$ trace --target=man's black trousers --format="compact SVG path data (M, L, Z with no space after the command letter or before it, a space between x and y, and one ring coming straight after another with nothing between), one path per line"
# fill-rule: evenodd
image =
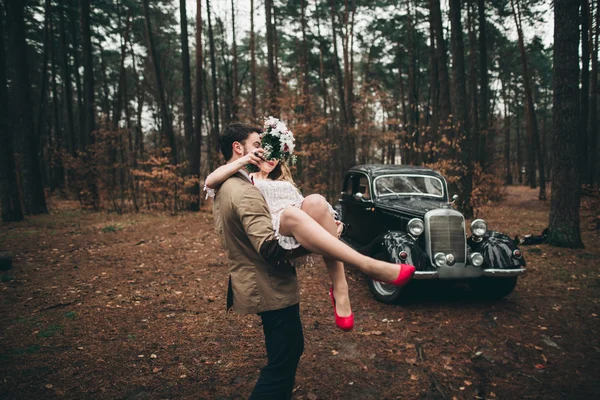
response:
M299 304L282 309L260 313L262 321L268 360L267 364L262 370L250 398L251 400L274 399L291 399L298 362L304 350L304 340L299 311Z

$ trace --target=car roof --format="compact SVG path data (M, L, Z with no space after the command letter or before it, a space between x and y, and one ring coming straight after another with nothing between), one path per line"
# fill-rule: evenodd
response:
M412 174L427 175L439 177L443 177L440 173L430 168L420 166L404 165L378 164L366 164L354 166L348 172L361 172L366 173L372 177L390 174Z

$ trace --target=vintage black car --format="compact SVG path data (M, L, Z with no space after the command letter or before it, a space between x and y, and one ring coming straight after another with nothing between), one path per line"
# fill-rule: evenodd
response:
M475 293L488 298L501 298L511 293L516 285L518 276L525 273L525 261L520 250L508 236L488 229L487 223L480 218L471 222L471 236L467 235L464 215L452 208L456 195L450 200L446 180L441 174L429 168L399 165L359 165L350 169L346 175L338 209L342 221L347 225L342 240L363 254L397 263L413 264L416 269L413 281L428 279L466 281ZM376 299L388 303L395 301L407 293L407 287L400 288L369 279L369 286Z

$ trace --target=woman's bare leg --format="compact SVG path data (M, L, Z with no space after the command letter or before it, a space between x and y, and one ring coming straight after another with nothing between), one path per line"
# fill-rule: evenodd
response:
M345 275L343 263L337 260L323 256L334 290L334 297L336 301L336 309L339 316L344 317L350 316L352 312L351 309L349 295L349 290ZM333 218L329 212L328 204L322 196L318 195L310 195L303 202L301 209L326 230L330 234L337 239L337 227Z
M364 273L375 279L387 282L391 282L398 278L399 272L398 265L393 264L371 258L363 255L354 250L333 236L305 212L295 207L289 207L282 212L279 231L283 235L290 236L294 236L303 247L312 252L356 266Z

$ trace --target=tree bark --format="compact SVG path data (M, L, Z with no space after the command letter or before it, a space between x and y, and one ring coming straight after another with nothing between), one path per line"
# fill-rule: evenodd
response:
M334 67L338 85L338 93L340 104L340 108L342 119L343 126L347 126L349 121L347 113L345 98L344 80L342 76L341 68L339 62L337 42L337 32L335 20L335 1L331 0L331 17L332 31L333 49Z
M407 128L407 132L408 136L413 138L414 147L416 151L415 158L416 165L421 164L421 159L419 139L419 98L417 80L418 71L417 66L417 61L416 36L412 12L410 6L412 0L407 2L407 27L408 61L408 71L409 91L408 96L410 115Z
M468 83L467 85L468 119L468 125L472 138L472 153L473 157L472 162L477 163L483 168L483 164L486 158L484 150L486 146L481 146L481 139L485 138L480 134L478 111L479 105L479 98L477 82L478 77L477 74L476 45L475 20L474 5L472 0L469 0L467 4L468 11L467 15L468 35L469 48L468 55L468 60L469 64L467 78Z
M596 169L598 161L597 147L598 137L597 115L598 83L598 61L600 30L600 1L596 1L596 13L595 32L593 36L595 36L593 50L591 59L592 63L592 67L591 82L590 86L591 90L589 126L590 149L589 170L588 174L591 184L597 183ZM594 24L590 24L590 31L592 31Z
M202 29L202 21L201 6L202 0L197 0L196 23L196 40L195 71L195 98L196 102L194 111L195 117L194 134L191 148L190 159L190 174L200 176L201 170L202 127L203 87L203 52ZM189 207L191 211L198 211L200 207L200 185L199 180L190 188L190 193L193 197Z
M306 0L301 0L301 19L302 41L302 74L303 78L302 85L302 100L304 121L309 122L311 121L311 106L309 88L309 58L308 43L306 31L307 26L306 15Z
M189 147L193 140L194 128L193 123L192 106L190 61L188 41L188 37L186 5L186 0L180 0L181 47L183 90L183 112L184 116L183 121L186 141Z
M29 50L26 40L24 10L24 3L20 0L9 0L5 2L6 8L6 20L8 24L8 37L10 41L9 53L12 54L13 64L13 74L12 78L13 86L12 97L14 106L12 110L13 123L12 128L17 134L21 144L20 149L22 153L22 176L25 211L30 214L48 213L45 197L40 163L39 138L36 137L32 119L28 111L32 105L31 86L29 75Z
M77 0L70 0L69 5L70 35L72 40L73 56L73 69L75 80L75 84L77 95L77 127L75 141L79 150L84 150L83 140L85 123L84 122L83 93L82 89L81 76L79 71L80 67L78 50L79 52L79 33L76 25L78 5L77 4Z
M82 138L82 148L94 142L92 133L95 129L95 111L94 88L93 54L92 49L90 21L90 4L89 0L79 0L82 44L83 56L84 80L83 98L84 120L84 126Z
M479 97L479 124L481 131L479 138L479 145L478 152L480 156L479 159L484 170L486 170L486 157L484 157L490 126L488 116L490 107L489 100L489 75L487 64L488 59L487 50L487 25L485 13L485 0L478 0L478 14L479 36L479 82L480 86Z
M212 24L211 20L212 20L211 16L210 1L206 0L207 8L208 27L209 43L211 66L213 105L213 124L211 137L213 147L218 141L218 136L220 131L219 120L218 92L217 83L217 72L216 65L215 48ZM215 160L211 158L209 160L209 169L213 170Z
M589 74L590 55L589 32L589 4L588 0L581 0L581 60L582 65L581 74L581 99L580 103L581 113L581 124L579 132L579 146L578 165L580 177L580 182L589 184L588 169L588 145L587 124L589 112L589 93L590 83Z
M235 13L236 9L235 7L234 0L231 0L232 20L232 82L232 100L231 109L232 119L237 122L238 118L238 104L239 100L238 83L238 66L237 49L236 36Z
M45 0L44 13L44 25L43 48L43 59L41 67L41 73L38 108L37 121L35 128L36 136L38 137L42 137L42 126L44 122L45 116L46 99L48 90L47 86L48 78L48 57L51 39L49 26L51 14L51 5L50 0Z
M146 29L148 40L148 47L154 70L157 87L158 96L163 132L171 149L171 163L174 165L178 164L177 148L172 124L166 102L160 65L160 58L157 53L152 30L149 9L148 0L143 0Z
M580 231L580 193L577 157L578 133L582 125L579 101L580 101L578 85L573 83L579 81L579 61L578 56L579 28L579 3L567 0L554 0L554 89L553 106L554 146L552 172L553 180L550 209L548 241L552 246L574 248L583 248Z
M454 95L455 101L453 105L456 130L455 135L465 136L461 143L461 160L466 170L460 181L461 193L459 200L461 209L467 218L471 217L473 213L473 208L471 203L473 168L473 163L471 129L468 125L468 104L466 94L466 77L465 70L463 34L461 20L461 0L450 0L451 42L454 90Z
M254 27L254 0L251 0L251 11L250 16L251 20L250 39L251 66L251 108L252 122L256 124L257 116L257 112L256 77L256 47Z
M0 204L2 211L2 221L6 222L23 220L23 212L19 195L16 176L16 170L14 158L13 135L13 130L10 123L10 105L8 101L8 96L6 66L7 59L4 44L4 8L2 3L0 3Z
M268 83L267 83L269 98L269 109L272 116L279 117L280 110L277 99L279 87L275 62L276 53L275 50L275 28L273 23L272 12L273 7L272 0L265 0L266 31L267 47L268 75Z
M503 120L505 137L504 148L504 156L506 165L505 178L505 185L512 185L513 181L511 167L510 147L511 135L511 131L510 126L511 122L510 113L510 101L506 88L507 84L505 82L501 81L502 96L504 105L504 122Z
M534 104L528 68L528 64L525 49L521 18L520 8L518 4L519 0L510 0L517 29L519 46L521 55L525 95L526 113L526 123L528 134L528 179L531 187L535 189L535 169L536 165L535 160L537 157L539 168L539 182L540 186L539 195L539 200L545 200L546 198L544 165Z
M435 30L436 44L436 48L435 48L438 72L440 90L439 107L440 108L439 112L440 124L443 126L448 125L448 120L451 112L450 89L446 45L443 34L443 29L440 5L440 0L429 0L430 12Z
M72 81L71 76L66 31L65 14L66 13L64 0L59 0L60 13L59 18L59 23L62 58L62 71L63 89L64 101L67 113L67 131L68 139L65 141L69 152L73 157L76 153L75 128L74 122L73 107Z
M325 65L324 61L325 47L325 43L322 37L320 29L320 21L319 14L317 11L316 15L317 25L317 32L319 44L319 74L320 88L321 96L323 100L323 107L321 115L325 116L328 115L328 93L327 84L325 76ZM328 129L326 124L326 130Z
M430 104L431 120L430 124L432 140L437 137L439 122L439 104L440 88L436 55L435 31L432 14L430 11L428 19L429 21L429 37L430 43L429 47L430 69Z

